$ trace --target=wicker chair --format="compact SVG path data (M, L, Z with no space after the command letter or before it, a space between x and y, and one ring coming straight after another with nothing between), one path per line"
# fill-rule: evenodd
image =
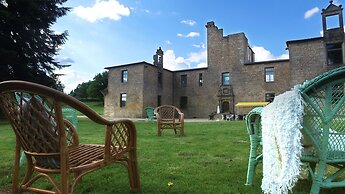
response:
M70 122L77 131L78 122L77 113L78 112L74 109L70 108L62 108L62 110L63 118ZM25 158L26 158L24 153L22 150L20 160L20 166L22 166L25 162L26 161ZM19 101L18 102L20 101L20 96L16 96L16 97Z
M177 129L179 129L180 135L181 136L185 135L184 134L184 115L177 107L169 105L163 105L156 108L155 108L154 112L157 118L157 130L158 136L161 136L163 130L166 129L174 129L175 134L177 134Z
M247 114L246 121L247 131L249 135L250 141L250 149L248 165L247 174L246 185L252 185L253 183L253 179L255 171L257 165L262 162L262 158L263 156L262 152L261 121L261 114L263 107L256 107Z
M345 66L329 71L303 84L300 89L301 94L305 103L304 108L303 125L302 133L304 137L302 143L304 147L301 160L307 164L312 182L310 193L315 194L319 193L321 188L345 187L345 180L344 178L345 166ZM262 160L260 141L261 141L260 132L261 127L260 124L260 111L254 109L248 114L247 121L247 127L250 138L251 145L246 184L251 185L253 180L254 172L256 164ZM337 170L327 172L327 166L333 166ZM251 131L258 132L254 135L251 135Z
M11 124L16 136L16 144L15 161L12 186L12 193L19 193L27 191L31 192L48 193L73 193L76 185L84 175L113 163L119 163L125 166L128 171L130 187L131 191L136 192L140 190L140 183L137 164L136 147L136 130L134 124L128 120L123 120L113 121L107 120L100 116L84 104L69 96L63 93L41 85L22 81L6 81L0 83L0 106ZM105 133L105 141L104 145L91 144L80 144L77 132L71 123L63 118L62 111L62 107L71 107L81 112L94 122L104 126L106 130ZM27 164L25 175L19 185L19 166L20 152L23 148L26 158ZM40 179L47 179L52 185L52 191L34 187L34 183ZM59 174L58 178L51 175Z

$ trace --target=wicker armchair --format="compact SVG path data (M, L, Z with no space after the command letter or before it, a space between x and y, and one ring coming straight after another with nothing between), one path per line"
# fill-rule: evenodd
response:
M155 108L154 112L156 116L157 120L157 130L158 136L161 136L163 130L166 129L174 129L175 134L177 134L176 130L179 129L180 135L181 136L185 135L184 134L184 115L177 107L169 105L163 105L156 108Z
M113 121L107 120L100 116L84 104L73 98L63 93L41 85L22 81L6 81L0 83L0 106L11 124L16 136L16 144L15 163L14 167L12 193L19 193L27 191L31 192L48 193L73 193L76 185L84 175L113 163L118 163L122 164L127 168L129 177L130 190L135 192L140 190L140 183L137 164L136 147L136 130L134 124L128 120L123 120ZM94 122L104 126L106 130L105 133L105 141L104 145L91 144L80 144L77 132L72 124L63 118L62 111L62 107L71 107L81 112ZM21 148L24 152L26 157L27 163L25 174L20 184L19 166L20 154ZM52 191L34 187L34 183L38 180L43 178L48 180L52 186ZM53 174L59 174L59 178L51 175Z
M249 135L250 143L250 149L248 165L247 174L246 185L252 185L253 183L253 179L255 171L257 165L262 162L263 156L262 152L261 121L261 114L263 107L256 107L247 114L246 121L247 131Z
M302 127L302 133L304 137L302 141L304 149L301 160L307 164L312 182L310 193L315 194L319 193L321 188L345 187L345 181L344 177L345 167L345 67L343 66L320 75L305 83L299 88L304 101L304 113ZM254 171L257 163L262 161L261 130L261 110L257 109L253 109L247 116L247 129L250 136L250 154L248 166L247 180L246 184L250 186L253 182ZM333 166L334 170L327 171L327 166Z

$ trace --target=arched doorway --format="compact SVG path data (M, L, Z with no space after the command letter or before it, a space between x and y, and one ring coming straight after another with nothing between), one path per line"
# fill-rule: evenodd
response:
M230 105L228 101L223 101L222 104L222 108L221 106L222 113L229 113L230 111Z

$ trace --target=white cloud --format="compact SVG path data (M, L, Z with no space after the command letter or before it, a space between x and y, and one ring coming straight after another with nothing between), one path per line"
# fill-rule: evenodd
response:
M178 37L184 37L188 38L199 37L200 35L200 33L198 32L191 32L186 35L184 35L180 33L177 34Z
M207 52L208 51L204 50L200 52L193 52L189 54L189 58L187 58L187 62L192 63L201 63L206 61Z
M169 45L171 44L171 41L167 40L164 42Z
M96 74L86 72L76 71L74 70L72 66L70 67L63 68L59 70L56 70L55 72L56 74L60 74L62 75L58 78L65 87L64 90L64 92L68 94L78 86L78 84L80 84L84 82L87 82L93 79L93 78Z
M56 60L55 61L59 62L59 64L64 65L70 65L76 62L71 58L69 57L61 57L63 58L58 57L54 59Z
M317 7L315 7L305 12L304 17L304 19L308 19L320 11L321 10Z
M190 32L190 33L185 36L188 37L199 37L200 35L200 33L196 32Z
M333 4L339 6L340 4L341 3L337 0L333 0Z
M194 26L196 23L196 21L192 20L188 19L190 20L182 20L181 23L186 24L190 26Z
M165 51L164 56L164 68L171 70L178 70L192 68L197 68L206 67L207 56L207 52L205 49L199 52L192 52L188 54L188 58L180 57L182 56L176 57L176 56L173 50L169 50Z
M84 7L80 5L80 6L74 8L73 13L75 13L77 16L82 18L92 23L102 19L107 18L113 20L119 20L124 16L129 16L130 14L130 9L121 4L116 0L96 0L95 4L91 7Z
M196 48L201 48L205 49L206 47L204 43L199 43L201 44L193 44L192 46Z
M283 54L279 56L274 56L271 52L267 50L263 47L259 46L255 46L251 49L254 51L255 55L255 60L256 62L261 61L277 60L280 59L288 59L289 57L288 53Z

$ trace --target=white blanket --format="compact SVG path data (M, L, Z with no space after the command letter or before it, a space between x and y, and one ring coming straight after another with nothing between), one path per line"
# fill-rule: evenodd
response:
M264 193L269 194L287 194L289 190L291 190L297 181L300 172L302 147L301 141L302 135L300 130L303 117L303 99L298 91L298 87L295 88L280 95L276 96L273 102L265 107L262 112L262 127L263 149L263 177L261 186Z

